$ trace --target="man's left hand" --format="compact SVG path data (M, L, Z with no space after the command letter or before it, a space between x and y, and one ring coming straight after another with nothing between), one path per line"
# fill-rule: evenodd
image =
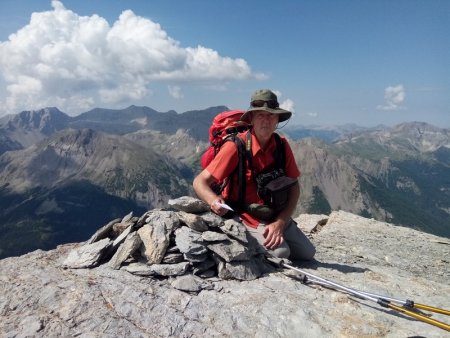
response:
M277 247L283 243L284 239L283 233L284 231L284 224L281 220L277 220L273 222L268 224L267 224L263 232L263 235L265 239L264 244L263 242L264 247L270 250L276 249Z

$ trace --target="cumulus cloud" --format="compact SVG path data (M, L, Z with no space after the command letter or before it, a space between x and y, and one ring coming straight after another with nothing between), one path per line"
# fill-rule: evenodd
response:
M295 106L294 101L288 98L283 100L281 100L282 94L280 91L274 90L273 91L277 96L280 108L290 111L293 113L295 113Z
M280 108L290 111L294 113L295 111L295 106L294 102L290 99L286 99L280 103Z
M172 97L176 99L180 99L184 97L183 93L182 92L180 87L178 86L173 86L169 85L168 87L169 93Z
M212 82L264 78L264 74L253 74L245 59L222 56L216 51L203 46L182 48L179 42L168 36L158 23L136 15L130 10L125 10L111 26L105 19L97 15L81 16L65 8L62 2L54 0L52 4L53 10L44 12L33 13L29 24L9 36L8 40L0 43L0 68L6 87L6 95L0 98L0 103L6 111L14 113L22 109L32 109L56 105L68 112L77 113L90 108L94 105L111 104L142 99L152 94L151 84L158 81L214 81ZM169 91L172 96L180 98L182 94L179 87L170 86Z
M377 108L381 110L399 110L405 108L401 105L404 103L406 96L405 88L402 84L398 84L400 85L386 87L384 91L384 99L385 101L383 105L379 105Z

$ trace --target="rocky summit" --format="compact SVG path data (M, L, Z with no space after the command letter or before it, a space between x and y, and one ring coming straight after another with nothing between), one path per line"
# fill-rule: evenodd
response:
M381 297L412 301L444 309L450 309L450 271L449 267L450 243L448 239L377 221L341 211L334 211L329 215L300 215L296 220L300 228L311 238L317 249L315 260L308 262L288 262L285 268L270 264L239 221L223 219L209 212L205 204L191 196L170 200L166 208L150 210L136 218L131 213L101 226L87 242L62 245L51 251L35 251L25 255L0 260L0 337L410 337L414 336L443 337L449 334L446 330L392 309L380 306L370 299L358 297L331 288L324 280ZM449 316L422 310L420 316L449 324Z

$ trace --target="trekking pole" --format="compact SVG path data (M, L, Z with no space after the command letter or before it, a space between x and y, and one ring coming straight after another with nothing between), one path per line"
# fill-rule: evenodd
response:
M407 300L402 300L389 297L382 295L377 294L364 291L360 291L353 289L351 289L357 291L366 295L377 298L377 299L380 298L387 301L392 302L399 304L403 307L408 308L414 310L425 310L445 315L450 315L450 311L445 309L439 308L424 304L417 303L412 300L406 299ZM327 286L327 284L323 283L322 284L323 286Z
M402 305L403 307L412 309L416 309L425 310L445 315L449 316L450 315L450 311L445 309L439 308L424 304L417 303L412 300L407 299L405 300L401 300L371 293L365 291L361 291L361 292L370 296L381 298L391 302L397 303Z
M266 258L271 262L278 265L298 272L302 274L305 281L309 280L311 282L341 290L342 290L350 294L366 300L369 300L378 304L383 307L391 309L407 315L450 332L450 325L445 323L414 312L393 304L388 300L374 294L370 294L353 289L323 278L314 275L308 272L292 266L288 264L282 259L269 256ZM439 309L447 313L447 310Z
M359 296L359 298L361 294L369 297L361 297L364 299L375 300L380 305L397 311L415 318L427 323L438 327L445 330L450 331L450 325L440 321L430 318L429 315L423 313L418 313L416 309L420 307L416 306L413 301L407 300L406 302L401 300L395 299L388 297L382 296L367 292L363 291L359 291L351 288L346 289L351 290L350 294ZM450 311L422 304L418 304L422 308L434 312L449 315ZM333 288L333 285L329 283L316 280L310 278L309 282L321 285L325 287L329 287ZM390 303L391 301L396 302L402 304L402 306L398 306Z

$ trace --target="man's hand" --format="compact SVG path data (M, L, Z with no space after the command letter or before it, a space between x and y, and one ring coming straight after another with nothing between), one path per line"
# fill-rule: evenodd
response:
M224 204L225 202L221 196L216 199L210 204L211 211L212 211L218 215L220 216L224 216L227 212L228 210L220 206L220 204Z
M263 235L265 239L264 244L263 242L264 247L270 250L276 249L277 247L283 243L284 239L283 232L284 232L285 222L279 219L271 223L267 224L263 232Z

